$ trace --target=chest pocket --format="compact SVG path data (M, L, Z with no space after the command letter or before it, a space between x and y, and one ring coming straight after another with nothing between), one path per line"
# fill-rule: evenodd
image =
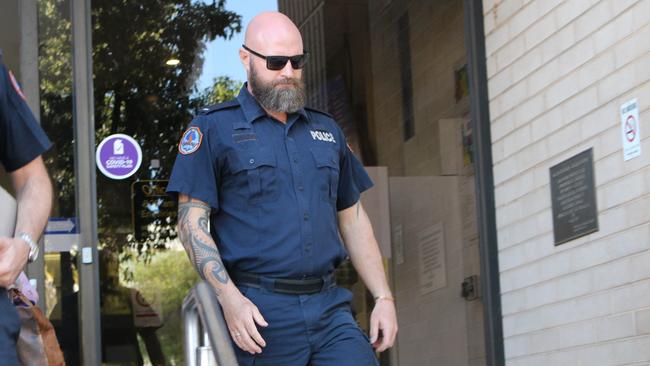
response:
M276 169L277 167L276 158L273 152L267 149L262 148L249 151L238 151L234 152L236 164L233 168L233 173L239 176L242 181L243 185L247 186L248 200L249 204L256 204L278 200L279 194Z
M316 167L318 170L321 194L322 199L333 204L336 203L338 189L339 173L339 160L337 151L331 148L323 147L312 147L311 150Z

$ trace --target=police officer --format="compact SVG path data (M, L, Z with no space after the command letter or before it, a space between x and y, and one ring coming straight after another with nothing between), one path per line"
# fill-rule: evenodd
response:
M380 253L368 218L359 201L360 193L372 186L369 177L347 146L344 135L331 116L304 106L305 96L301 73L307 59L299 29L281 13L261 13L248 26L240 57L249 79L235 100L204 109L182 136L168 191L179 195L179 237L201 277L209 282L217 293L235 348L240 365L377 365L372 346L382 352L393 345L397 330L394 302L385 277ZM375 307L371 315L369 339L357 326L350 310L351 292L334 285L332 271L348 256L375 299Z
M0 161L9 175L17 198L18 208L14 237L0 237L0 358L2 365L19 365L15 347L20 325L16 310L9 300L5 288L13 284L27 262L35 260L38 254L37 241L45 226L51 208L52 198L52 188L41 155L51 147L51 143L36 121L26 103L25 98L12 73L5 68L0 53Z

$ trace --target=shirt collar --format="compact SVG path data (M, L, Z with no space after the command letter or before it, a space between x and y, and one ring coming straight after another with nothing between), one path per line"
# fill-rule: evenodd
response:
M255 98L249 92L247 87L248 83L244 83L239 92L237 99L242 109L248 123L252 123L257 119L261 117L266 115L265 111L259 104Z
M255 98L249 91L247 87L249 83L245 82L239 92L237 99L243 111L245 116L248 123L252 123L259 118L267 115L264 109L260 105L258 101ZM310 122L311 120L308 115L304 108L300 108L296 113L303 117L305 121Z

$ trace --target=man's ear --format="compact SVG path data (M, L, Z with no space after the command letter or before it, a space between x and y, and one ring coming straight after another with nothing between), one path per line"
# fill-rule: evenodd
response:
M250 70L249 71L250 65L250 54L242 48L240 48L239 51L239 56L243 66L247 73L248 74Z

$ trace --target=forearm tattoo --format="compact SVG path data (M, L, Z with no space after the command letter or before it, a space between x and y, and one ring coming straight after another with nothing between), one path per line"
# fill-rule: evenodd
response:
M209 231L209 221L210 207L202 203L196 202L180 202L178 218L179 238L187 253L190 261L195 267L201 278L211 283L216 283L227 284L230 279L221 259L220 254L212 237ZM217 289L217 296L221 292Z

